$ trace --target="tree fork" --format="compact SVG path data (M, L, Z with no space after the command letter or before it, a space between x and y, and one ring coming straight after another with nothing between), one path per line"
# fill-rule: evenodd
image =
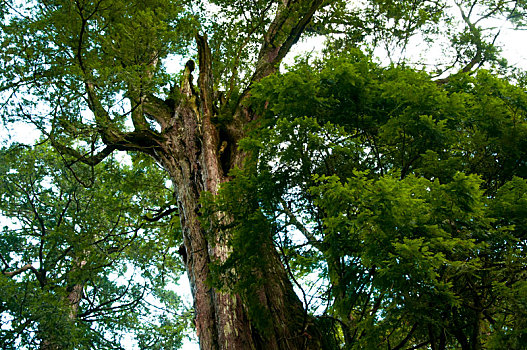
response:
M229 237L220 239L218 232L209 232L200 225L200 196L204 190L216 195L221 183L229 181L228 172L235 167L242 167L248 155L237 148L238 142L243 137L247 124L258 118L245 103L250 95L250 85L239 100L231 122L219 128L214 122L214 95L212 69L212 55L205 36L197 35L199 70L199 94L193 87L192 74L195 68L192 60L187 63L179 89L181 98L177 101L169 99L165 101L155 96L138 96L136 108L156 120L161 127L160 133L150 128L138 129L141 123L137 115L134 132L122 132L113 122L97 96L95 84L85 81L89 107L93 113L103 142L111 149L140 151L155 158L169 174L176 188L184 244L186 253L186 266L194 299L196 327L201 349L323 349L321 336L312 318L308 317L288 278L269 233L262 234L262 251L267 258L267 264L255 273L262 278L263 285L255 288L254 292L262 306L271 317L271 329L266 331L256 328L249 318L249 308L242 296L217 291L209 285L209 263L214 260L225 261L230 254ZM276 15L265 36L252 81L256 81L276 71L279 63L298 39L316 11L322 4L322 0L301 0L297 1L285 1L278 7ZM234 220L226 213L217 213L225 220Z

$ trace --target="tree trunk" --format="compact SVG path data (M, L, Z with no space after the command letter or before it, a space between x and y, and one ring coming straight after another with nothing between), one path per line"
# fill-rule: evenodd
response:
M212 259L226 260L230 250L227 241L218 239L214 242L209 242L210 233L206 233L199 223L199 196L204 189L214 193L216 189L209 188L205 183L219 183L226 180L222 178L208 178L206 174L217 173L216 169L201 169L197 164L206 164L206 162L193 162L188 158L193 157L198 153L190 152L184 155L184 159L177 160L171 155L182 154L175 149L164 154L162 163L169 173L177 188L186 259L186 266L194 299L196 329L202 349L321 349L320 336L307 321L305 312L302 304L296 295L271 241L271 237L265 236L269 241L261 243L271 262L267 271L259 271L259 275L265 279L264 285L255 290L263 307L267 309L272 316L273 331L263 332L252 325L245 302L240 296L223 293L208 285L209 265Z
M188 63L180 91L183 99L174 108L169 122L164 124L162 132L165 138L156 151L155 157L170 175L176 189L184 242L186 265L194 300L195 322L201 349L322 349L322 339L313 322L307 315L291 283L275 249L270 235L262 234L261 250L265 252L268 263L266 267L256 272L264 281L262 286L255 287L254 294L258 296L259 304L271 317L272 329L263 330L256 327L249 317L247 302L241 296L221 292L208 284L209 272L209 263L213 260L225 261L229 255L228 238L220 240L216 232L206 232L200 224L199 200L202 192L208 191L215 195L220 184L229 180L227 173L232 166L243 166L244 155L237 150L236 142L240 135L229 135L220 137L220 132L212 122L212 91L209 67L210 61L210 52L204 38L198 38L200 60L199 97L192 85L193 63ZM233 119L238 120L251 112L240 109ZM229 158L219 160L228 146ZM226 216L228 221L228 214L219 213Z
M67 287L67 295L60 300L64 305L64 310L58 310L57 312L63 313L64 319L63 323L58 325L60 329L51 329L43 333L39 347L40 350L59 350L72 348L71 342L74 335L70 333L68 327L76 322L80 303L84 295L84 283L73 283ZM86 265L86 260L81 260L73 270L74 271L81 269ZM58 338L56 333L62 333ZM73 330L76 327L72 327Z

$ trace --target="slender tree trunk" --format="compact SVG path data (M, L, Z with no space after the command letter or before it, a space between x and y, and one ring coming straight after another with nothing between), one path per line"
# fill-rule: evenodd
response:
M67 324L75 322L78 314L78 310L80 302L83 296L84 284L75 284L68 288L68 293L63 300L66 312L63 326L59 325L62 329L55 329L44 331L39 347L40 350L55 350L70 349L72 345L64 345L65 340L71 341L72 334L63 334L68 332L68 327L62 327ZM63 333L58 338L55 334ZM56 312L62 312L60 309Z
M72 325L76 322L80 303L83 297L84 283L73 283L67 287L67 295L61 299L64 306L64 323L57 325L62 329L53 329L43 333L44 335L42 338L39 348L41 350L59 350L72 348L72 345L64 345L65 340L70 341L74 334L63 334L68 333L69 329L66 325ZM75 272L83 268L86 264L86 260L82 259L76 259L76 265L71 272ZM58 338L55 334L59 333L63 333ZM63 312L61 309L56 312Z

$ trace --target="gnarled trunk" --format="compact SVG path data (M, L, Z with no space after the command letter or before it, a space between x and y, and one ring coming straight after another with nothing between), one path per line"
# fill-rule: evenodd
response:
M200 92L199 97L192 86L193 63L188 63L181 87L182 99L172 112L171 118L162 131L165 138L154 155L170 175L176 188L185 248L185 262L194 299L196 329L201 349L321 349L321 337L312 321L306 314L302 304L295 293L269 235L262 235L261 249L265 252L268 263L257 273L264 282L253 291L261 305L271 316L272 329L258 329L250 319L246 302L238 295L220 292L208 284L209 274L209 263L213 260L225 261L230 251L227 239L219 240L216 232L206 232L199 222L199 203L201 192L208 191L215 195L220 184L229 180L225 173L233 166L242 166L244 155L237 150L235 141L240 135L230 135L225 139L220 138L220 133L212 122L212 90L207 66L210 62L210 52L204 38L197 38L200 49ZM229 147L229 159L220 159L225 147ZM240 109L234 120L248 114L247 110Z
M190 162L189 158L202 155L205 151L184 153L176 149L165 152L161 162L172 177L177 189L186 256L185 261L194 300L196 329L202 349L320 349L320 335L308 328L305 312L302 304L294 292L285 270L269 237L267 242L262 242L263 250L267 252L269 264L266 271L259 271L265 282L254 292L258 295L262 306L267 309L272 316L273 331L264 333L254 328L248 316L248 310L244 300L239 296L220 292L206 283L209 277L209 263L216 258L225 262L230 249L224 240L208 241L211 235L202 228L199 221L199 197L203 190L216 191L205 185L209 183L221 183L225 178L208 179L207 174L218 173L216 169L203 169L198 166L207 163L202 160ZM172 155L180 155L184 159L177 159Z

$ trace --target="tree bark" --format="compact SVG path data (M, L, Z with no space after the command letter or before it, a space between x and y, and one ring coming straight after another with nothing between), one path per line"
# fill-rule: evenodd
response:
M234 166L242 167L245 156L235 146L241 134L234 135L225 130L221 132L213 122L210 50L204 37L197 36L200 66L199 81L199 96L192 84L193 63L187 63L180 91L182 100L174 107L170 121L161 126L164 139L155 149L154 156L170 175L176 189L185 249L185 263L194 299L195 323L201 349L323 349L321 336L311 318L307 317L303 306L295 292L275 249L270 235L262 234L261 248L265 253L268 262L265 269L256 272L265 282L253 291L258 297L260 304L271 316L272 330L257 329L249 317L248 306L241 296L219 291L207 283L210 274L209 263L213 260L225 261L231 253L227 238L219 239L217 232L208 232L199 224L200 195L204 190L216 195L220 184L230 180L226 173ZM234 124L242 119L245 123L251 118L250 111L244 107L239 109L233 119ZM220 159L225 148L229 147L229 158L225 160ZM230 220L227 213L220 213L224 220Z
M84 294L84 285L83 281L78 283L74 283L67 287L67 292L66 296L62 298L62 302L64 305L65 324L71 325L75 323L78 316L79 306ZM68 332L68 328L58 329L48 330L48 332L44 332L45 336L42 337L39 347L40 350L57 350L68 349L72 346L63 344L65 339L70 340L71 334L65 334L61 335L62 339L58 339L54 335L50 335L50 333L59 332ZM86 264L86 260L81 260L73 270L81 269ZM64 312L59 310L56 312Z
M302 305L296 296L270 241L263 243L272 257L274 266L272 271L261 271L262 276L266 277L266 286L258 291L262 303L274 317L272 337L265 336L252 326L244 301L238 296L220 292L206 284L209 277L209 264L212 259L226 260L230 251L227 240L215 239L215 242L209 242L207 234L199 221L199 195L205 190L215 194L220 183L226 181L217 154L219 140L218 133L208 118L204 118L201 126L197 122L200 116L193 114L197 109L193 104L193 96L186 95L186 101L174 112L178 125L173 134L167 136L172 140L165 143L168 147L160 153L160 162L169 173L177 189L186 256L186 266L194 299L196 327L201 349L300 349L308 339L303 336L302 322L304 313Z
M262 306L266 308L273 317L273 329L269 336L254 328L248 316L247 308L240 296L223 293L208 285L209 273L209 264L213 259L226 260L230 251L227 240L216 239L212 243L207 238L212 236L202 228L199 221L199 200L201 192L205 190L215 193L218 188L211 188L209 184L218 184L227 180L225 176L217 176L222 173L217 167L202 169L199 164L214 164L204 159L207 152L214 153L209 149L198 149L198 138L194 139L190 133L185 141L174 136L174 142L168 143L177 147L171 150L164 150L160 159L162 164L168 172L176 186L179 202L180 216L186 254L186 266L194 299L196 329L202 349L320 349L320 335L313 329L313 325L305 321L305 312L302 304L296 295L271 241L271 237L264 235L268 240L261 243L271 262L267 271L258 271L266 282L257 291ZM192 115L180 111L179 115L183 120ZM193 147L187 147L185 153L178 147L192 143ZM203 140L202 147L208 143ZM211 178L211 174L217 174Z

